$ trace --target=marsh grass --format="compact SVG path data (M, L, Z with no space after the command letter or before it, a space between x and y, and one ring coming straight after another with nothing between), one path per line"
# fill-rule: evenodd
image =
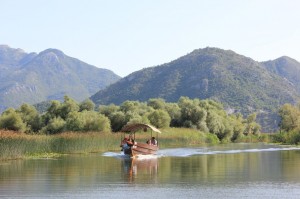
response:
M113 133L93 132L87 133L69 132L53 135L27 135L27 134L10 131L0 131L0 159L12 159L32 157L48 157L57 156L58 154L85 153L111 151L119 151L120 149L119 145L125 134L119 133ZM207 133L203 133L194 129L180 128L169 128L165 129L162 129L163 134L159 134L148 132L138 132L134 135L137 142L145 142L153 136L157 137L160 148L194 146L206 144L214 144L218 143L218 138L214 135Z
M271 139L269 134L261 134L259 135L254 135L242 136L238 137L235 141L236 143L240 142L239 143L243 142L244 143L251 143L266 142L270 142Z
M108 150L115 150L119 149L119 136L109 133L101 133L97 132L87 133L76 133L72 132L64 133L56 135L29 135L21 133L10 131L0 131L0 159L15 159L27 157L49 157L56 156L56 154L81 153L98 152Z

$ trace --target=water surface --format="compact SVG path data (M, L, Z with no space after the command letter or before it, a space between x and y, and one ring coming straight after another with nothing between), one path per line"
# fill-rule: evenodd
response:
M18 198L22 197L39 198L124 198L132 197L141 198L170 198L293 198L300 198L300 148L261 144L229 144L208 147L188 148L160 149L158 156L145 156L134 159L130 159L118 152L112 152L84 155L70 155L51 159L35 159L0 162L0 198Z

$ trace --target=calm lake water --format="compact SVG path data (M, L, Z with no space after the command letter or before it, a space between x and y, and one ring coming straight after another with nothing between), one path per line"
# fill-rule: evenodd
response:
M300 149L294 147L259 144L229 144L209 147L161 149L157 156L150 156L134 159L126 158L119 152L112 152L84 155L70 155L52 159L35 159L0 162L0 198L18 198L22 197L33 198L156 198L270 198L300 198Z

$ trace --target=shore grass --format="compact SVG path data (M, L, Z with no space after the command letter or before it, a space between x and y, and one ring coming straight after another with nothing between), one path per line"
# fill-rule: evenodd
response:
M120 149L119 145L124 136L124 133L115 133L93 132L86 133L74 132L66 132L61 134L51 135L31 135L10 131L0 131L0 160L38 157L54 157L62 154L81 153L87 153L111 151L119 151ZM200 146L210 144L216 144L220 142L215 135L208 133L204 133L194 129L182 128L168 128L160 130L164 133L159 134L148 132L139 132L135 133L135 140L138 142L145 142L153 136L157 138L160 148L184 147L189 146ZM251 140L242 140L251 142L253 139ZM257 141L263 141L262 139Z
M27 134L10 131L0 131L0 160L7 159L14 159L32 157L49 157L56 156L59 154L80 153L84 153L97 152L108 150L114 150L118 149L119 140L119 136L115 134L109 133L101 133L97 132L85 133L78 133L70 132L54 135L27 135Z

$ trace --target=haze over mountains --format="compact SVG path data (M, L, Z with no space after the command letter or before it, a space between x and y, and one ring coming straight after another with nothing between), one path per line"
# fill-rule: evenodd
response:
M62 51L55 49L48 49L38 54L36 53L27 53L20 49L14 49L4 45L0 45L0 108L13 107L17 107L23 103L27 103L32 104L48 100L61 100L65 94L79 101L86 99L96 92L110 84L115 82L121 78L110 70L98 68L66 55Z

